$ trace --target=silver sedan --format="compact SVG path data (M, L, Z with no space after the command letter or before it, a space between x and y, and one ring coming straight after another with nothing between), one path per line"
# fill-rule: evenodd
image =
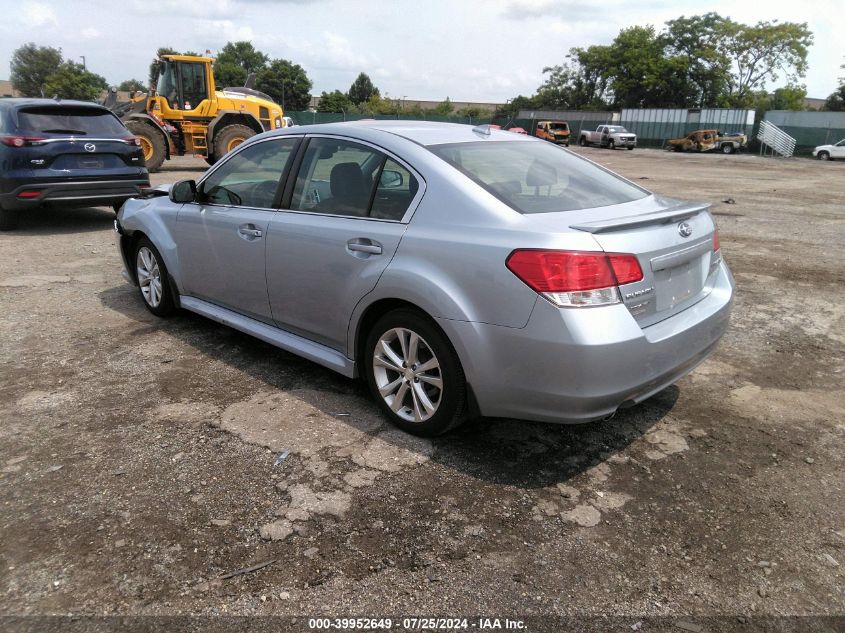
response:
M411 433L436 436L474 415L576 423L603 418L651 396L684 376L711 353L728 325L734 289L733 278L721 254L715 225L706 203L685 203L656 195L558 146L491 128L438 123L373 121L288 128L256 136L222 159L197 182L186 180L124 205L115 224L128 278L151 313L165 317L180 308L199 313L348 376L364 378L387 418Z

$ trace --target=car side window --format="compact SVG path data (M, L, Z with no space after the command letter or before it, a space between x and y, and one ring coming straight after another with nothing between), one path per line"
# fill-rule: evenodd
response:
M312 138L306 151L299 171L290 206L292 210L308 211L327 214L364 217L368 216L375 185L385 160L384 154L366 146L355 143L326 138Z
M204 203L259 208L272 208L279 184L299 139L294 137L270 140L254 144L233 155L215 170L201 185L201 199Z
M388 158L385 162L381 172L372 205L370 215L374 218L400 221L409 207L419 188L419 184L416 178L404 167L395 161Z

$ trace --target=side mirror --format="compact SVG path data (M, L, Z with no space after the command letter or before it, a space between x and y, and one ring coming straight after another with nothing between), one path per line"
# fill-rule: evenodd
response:
M383 170L380 180L380 186L384 188L397 188L403 185L404 179L401 172L393 170Z
M195 180L181 180L172 185L168 195L171 202L178 203L188 203L196 201L197 188Z

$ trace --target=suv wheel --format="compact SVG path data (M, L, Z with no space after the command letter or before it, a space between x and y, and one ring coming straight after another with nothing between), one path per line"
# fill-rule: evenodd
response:
M819 160L826 161L830 160L830 156L829 152L825 151L820 151L817 156Z
M729 143L724 143L721 148L723 153L726 154L733 154L735 150L734 146L733 145Z
M18 215L16 211L4 209L0 205L0 230L6 231L15 229L17 227Z
M456 352L442 331L426 317L413 310L398 309L381 317L369 333L364 350L364 368L368 385L375 399L388 418L398 427L412 434L427 437L437 436L459 425L466 417L466 387L464 374Z
M143 238L136 244L134 261L136 268L135 272L141 297L148 310L157 316L165 317L175 313L175 307L167 270L161 255L152 243L147 238Z
M610 139L608 142L608 148L611 150L615 150L615 143L614 139Z

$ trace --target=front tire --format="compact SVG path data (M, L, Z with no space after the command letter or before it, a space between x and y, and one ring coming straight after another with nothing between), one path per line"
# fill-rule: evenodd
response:
M135 274L140 294L145 305L150 312L159 317L166 317L172 315L176 311L170 282L167 270L162 257L150 240L144 237L139 240L134 251Z
M414 435L429 437L440 435L459 425L466 417L467 390L464 374L455 350L443 332L425 316L415 310L399 309L387 313L378 320L368 335L364 349L364 368L368 385L374 398L390 421L403 430Z
M818 160L825 161L827 161L831 160L829 152L824 151L820 151L818 154Z
M613 150L615 150L615 141L612 139L611 138L608 142L608 149Z
M256 134L254 130L246 125L238 124L232 124L226 126L217 133L213 140L213 156L219 159Z
M144 155L145 165L149 172L153 172L158 171L165 159L166 155L166 142L161 132L159 131L150 124L143 121L131 120L126 123L126 126L131 133L140 139L141 145Z

